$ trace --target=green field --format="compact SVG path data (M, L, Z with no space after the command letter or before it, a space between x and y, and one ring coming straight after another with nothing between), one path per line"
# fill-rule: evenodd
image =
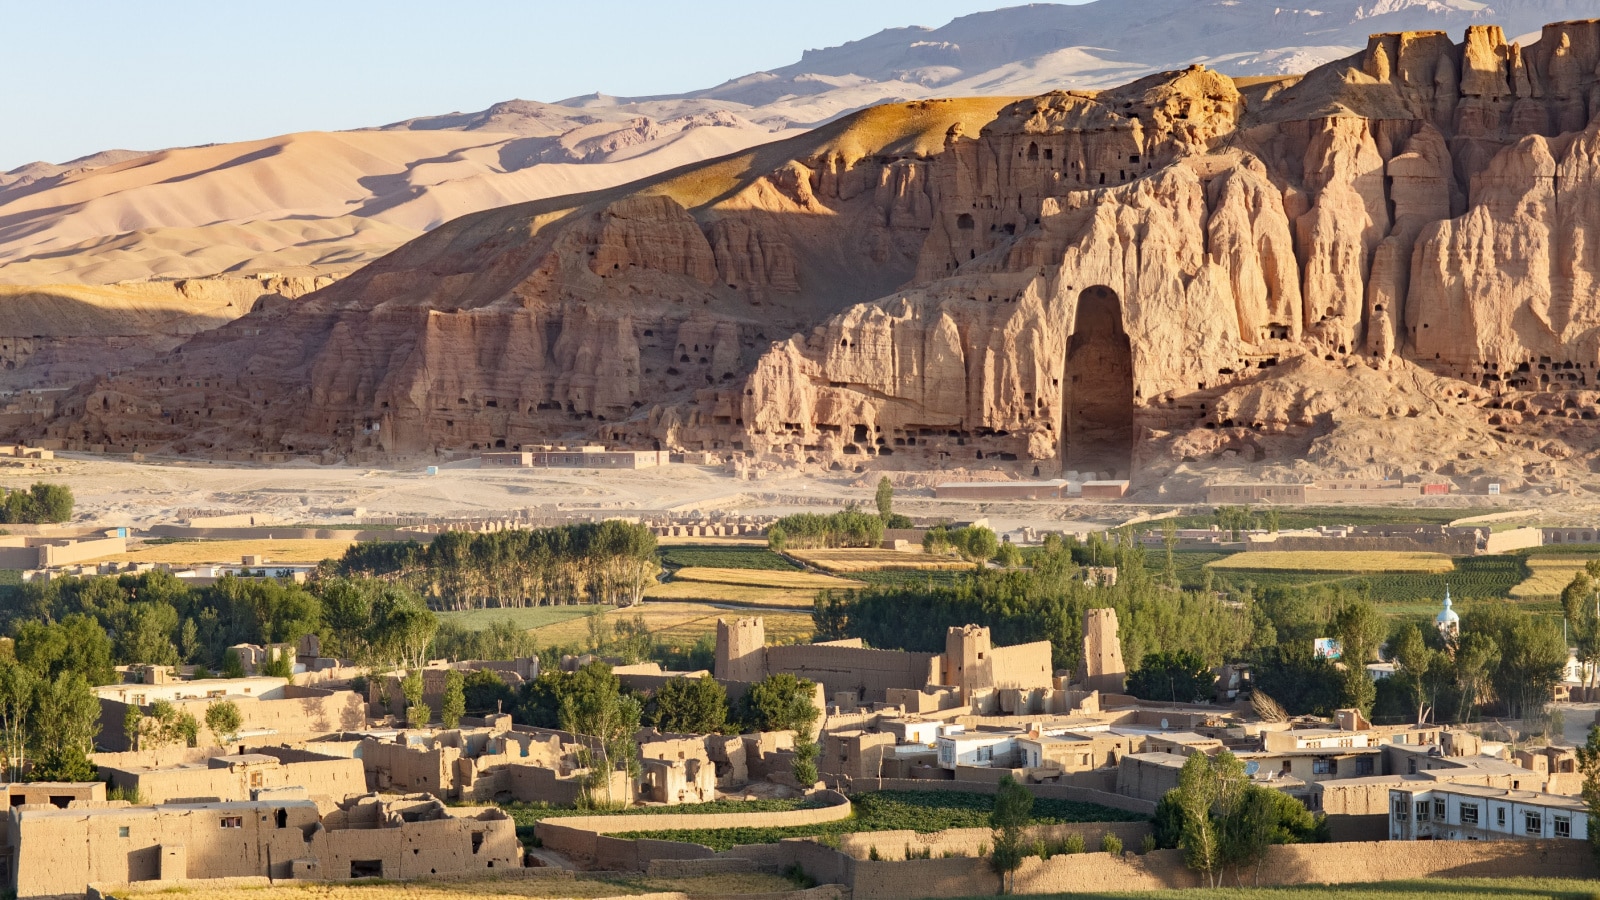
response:
M1499 510L1491 508L1442 508L1325 506L1307 507L1283 507L1262 505L1251 507L1251 512L1263 521L1267 510L1276 510L1278 517L1278 527L1285 530L1317 527L1321 525L1368 525L1421 523L1426 524L1446 524L1461 517L1491 514ZM1129 528L1136 532L1160 532L1168 521L1180 528L1207 528L1217 523L1211 511L1139 523Z
M1284 571L1337 574L1419 573L1434 574L1452 571L1453 567L1450 557L1440 553L1399 551L1252 551L1234 554L1211 564L1213 570Z
M1339 575L1286 571L1267 572L1247 571L1216 571L1215 584L1220 587L1226 584L1237 588L1249 585L1261 588L1319 585L1336 585L1363 593L1374 602L1386 606L1408 606L1413 608L1386 610L1390 612L1434 612L1447 586L1456 600L1509 598L1511 589L1528 577L1530 569L1518 554L1454 558L1452 571L1447 573L1414 573Z
M644 837L701 844L721 851L740 844L772 843L786 837L823 836L862 832L909 830L926 833L953 828L988 828L994 800L991 795L935 791L882 791L853 796L854 813L849 819L788 828L740 828L705 830L679 830L625 833L618 837ZM1089 803L1039 798L1034 801L1032 821L1036 824L1139 821L1148 817Z
M1371 884L1319 885L1273 888L1178 889L1130 892L1105 892L1028 895L1036 900L1185 900L1430 900L1434 898L1515 898L1519 900L1591 900L1597 896L1595 882L1577 879L1535 878L1514 878L1496 879L1467 878L1463 879L1419 879Z
M585 616L599 608L593 605L570 605L566 606L540 606L520 608L492 608L456 611L445 611L437 613L441 620L450 622L468 630L483 630L489 628L491 624L509 620L518 628L528 630L561 623Z
M685 567L793 571L799 568L782 556L764 547L699 545L664 546L658 551L664 567L670 569Z

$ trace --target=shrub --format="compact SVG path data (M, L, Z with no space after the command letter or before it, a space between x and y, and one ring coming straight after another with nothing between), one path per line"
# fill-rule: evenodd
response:
M1140 853L1147 854L1157 849L1157 841L1153 834L1146 834L1141 842Z
M1101 842L1102 852L1120 856L1123 852L1123 841L1116 835L1107 831L1104 835Z
M1067 836L1063 844L1063 852L1069 854L1080 854L1086 852L1086 844L1081 834L1072 834Z

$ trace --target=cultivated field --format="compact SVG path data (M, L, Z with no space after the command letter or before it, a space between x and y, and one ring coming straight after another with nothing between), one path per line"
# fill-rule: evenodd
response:
M1454 567L1452 559L1444 554L1419 552L1353 551L1248 551L1235 554L1210 562L1210 568L1221 570L1324 572L1335 573L1383 573L1387 572L1432 573L1451 572Z
M289 539L273 540L254 540L179 541L171 543L147 544L125 553L102 557L99 561L163 563L179 565L192 565L221 563L238 564L244 555L257 555L265 558L269 564L312 564L341 556L354 541L349 540Z
M675 580L770 588L818 590L823 589L843 589L864 587L862 582L809 572L728 568L684 567L673 574Z
M1574 575L1583 571L1587 557L1532 556L1525 562L1531 572L1530 576L1511 589L1510 594L1514 599L1530 599L1556 597L1571 581Z
M649 586L643 595L649 601L699 601L728 604L747 604L765 607L772 606L810 609L814 604L816 589L785 589L759 588L736 584L688 581L676 581Z
M534 630L584 617L592 613L597 607L590 605L561 605L557 606L537 606L522 608L496 608L438 612L439 619L451 622L469 630L485 630L493 624L506 621L523 630Z
M573 898L584 899L678 892L709 897L794 890L794 882L774 874L743 873L688 877L658 877L622 875L564 877L556 872L535 877L519 876L467 880L351 883L347 882L278 883L271 886L212 889L201 887L173 886L143 890L125 888L117 890L116 897L162 898L189 895L198 898L247 898L255 900L384 900L398 896L410 900L465 900L482 897Z
M824 549L789 551L789 555L809 565L833 573L852 573L882 571L932 571L973 569L974 564L955 557L925 555L919 552L903 552L890 550L849 548L851 549Z
M540 616L549 616L543 623L525 626L532 631L540 647L582 645L589 637L588 615L597 612L614 622L641 616L659 644L690 647L701 637L715 637L717 619L754 615L763 616L769 642L790 643L810 640L813 630L809 601L805 609L790 613L737 607L732 604L648 600L637 607L591 606L537 607L524 610L495 609L443 614L446 618L453 617L469 627L484 628L497 619L509 618L520 625L525 621L538 621Z

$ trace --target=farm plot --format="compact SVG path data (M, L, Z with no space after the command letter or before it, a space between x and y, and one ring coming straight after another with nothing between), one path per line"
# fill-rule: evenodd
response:
M863 586L862 582L821 574L796 570L786 571L698 567L685 567L674 573L674 580L769 588L818 590L858 588Z
M1588 558L1584 557L1535 556L1529 558L1526 564L1531 573L1528 577L1511 589L1510 594L1514 599L1535 599L1557 597L1572 580L1575 575L1583 571Z
M784 571L798 571L798 567L781 555L770 550L764 543L757 546L691 545L663 546L659 552L663 565L669 568L698 567Z
M260 556L266 559L268 568L273 564L315 564L327 559L340 557L355 541L327 539L257 539L253 540L201 540L146 544L124 553L100 558L105 561L163 563L178 565L189 565L223 563L238 564L244 555Z
M1291 571L1317 573L1441 573L1453 571L1454 563L1450 557L1440 553L1367 551L1245 551L1207 564L1215 570L1265 571L1270 572Z
M714 603L743 604L766 607L788 607L810 609L814 604L817 589L786 589L762 588L739 584L675 580L671 582L652 585L645 590L644 597L647 601L701 601Z
M880 571L952 571L973 569L974 564L954 557L928 555L919 553L872 549L817 549L790 551L789 555L800 561L826 571L836 573L850 573Z

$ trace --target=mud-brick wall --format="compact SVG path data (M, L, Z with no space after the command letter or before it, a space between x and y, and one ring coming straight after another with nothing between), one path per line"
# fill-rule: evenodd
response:
M1371 842L1281 846L1272 848L1258 870L1246 874L1261 885L1343 884L1437 877L1515 877L1522 876L1595 878L1600 872L1585 841L1430 842ZM1018 894L1087 893L1197 887L1200 879L1184 865L1182 851L1158 851L1143 855L1091 853L1053 856L1049 861L1028 857L1016 873L1015 888ZM975 896L994 892L998 882L986 859L958 858L899 861L848 860L844 865L854 900L910 900L914 898Z
M959 856L976 857L979 850L993 847L994 831L986 828L949 829L927 835L907 830L856 833L840 836L839 850L858 860L870 859L872 850L876 849L881 860L906 860L908 851L914 859L926 850L933 858L941 858L947 853ZM1036 826L1026 829L1025 844L1039 839L1051 845L1058 845L1072 834L1081 837L1089 850L1097 850L1106 834L1115 835L1128 850L1138 849L1145 837L1152 832L1149 822L1108 822L1103 823L1078 823Z

